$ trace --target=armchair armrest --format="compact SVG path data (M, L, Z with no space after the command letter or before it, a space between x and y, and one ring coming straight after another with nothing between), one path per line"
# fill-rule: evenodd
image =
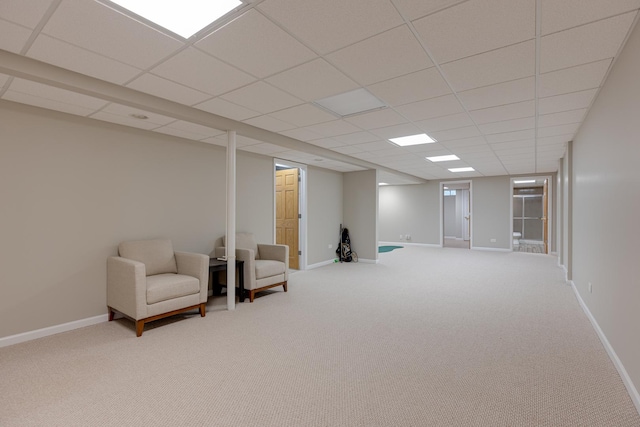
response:
M137 320L147 317L146 302L146 269L144 263L120 257L109 257L107 260L107 305L112 308Z
M289 245L278 245L258 244L258 248L260 255L261 259L269 260L273 260L280 261L285 263L288 270L289 252Z
M195 277L199 280L200 286L200 302L206 302L207 300L208 286L209 256L203 254L182 252L178 252L174 252L176 260L178 274L181 274Z

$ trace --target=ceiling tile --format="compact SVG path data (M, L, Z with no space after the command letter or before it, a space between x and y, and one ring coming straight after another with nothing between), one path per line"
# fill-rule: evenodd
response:
M345 146L342 146L330 148L334 151L344 154L350 155L356 153L362 152L364 150L362 150L355 145L349 145Z
M360 84L367 85L414 72L433 66L432 62L416 38L406 24L347 47L328 56L327 59Z
M138 68L145 69L151 66L181 47L182 43L105 6L95 1L63 0L47 23L43 30L44 33L59 39Z
M118 84L123 84L139 74L141 70L87 50L61 41L45 35L41 34L37 38L29 50L27 56L64 68L84 74L93 77Z
M428 1L420 0L394 0L394 3L399 10L408 20L412 21L416 19L449 7L467 0L432 0Z
M529 139L535 138L535 129L530 129L528 130L516 131L489 135L485 136L487 142L491 144L495 143L513 141Z
M569 134L547 137L538 137L536 141L538 147L545 145L553 145L564 144L569 141L571 141L573 137L573 133Z
M474 110L503 105L534 99L535 95L535 77L529 77L523 79L507 82L485 87L465 91L458 94L462 103L470 110Z
M263 78L310 60L317 56L313 52L254 9L252 9L195 44L197 47L250 74ZM241 50L237 46L242 46Z
M0 3L0 18L13 22L32 29L33 29L38 25L52 3L52 0L31 0L27 1L21 0L3 0Z
M486 135L525 130L535 128L535 117L526 117L517 119L507 120L479 125L481 132Z
M295 126L291 124L275 118L268 115L263 115L257 117L251 118L244 121L245 123L264 129L274 132L278 132L291 129L295 127Z
M533 100L494 107L470 111L471 116L477 124L484 124L504 120L508 120L535 116L535 101Z
M480 132L476 126L469 126L460 128L447 130L444 131L432 132L430 136L441 142L449 140L461 139L470 137L479 136Z
M203 101L211 97L210 95L195 90L151 74L146 73L125 86L139 91L154 95L159 97L190 106Z
M300 100L262 81L259 81L250 85L226 94L221 97L226 100L253 110L256 110L264 114L298 105L302 103Z
M564 0L560 1L552 0L541 0L541 34L545 35L616 15L636 9L640 8L640 0L590 0L586 2L583 0Z
M538 126L543 127L561 125L565 124L578 123L582 121L587 111L586 107L585 109L581 109L562 112L544 115L540 115L538 118Z
M457 92L527 77L535 75L535 41L531 40L519 44L506 47L448 63L442 66L443 73Z
M449 94L451 91L448 86L435 67L417 72L382 82L369 86L368 89L379 98L391 105L397 106Z
M218 95L248 84L256 80L253 77L208 55L193 48L188 48L151 70L152 73L197 90L213 95Z
M569 134L574 134L580 126L580 123L575 123L569 124L555 126L543 127L538 129L538 136L543 137L560 135Z
M309 143L323 148L332 149L343 146L343 144L331 138L318 138L320 139L315 139L308 141ZM358 150L361 151L363 150Z
M540 41L540 72L542 73L614 57L619 49L634 21L636 12L633 12L607 19L542 37Z
M490 144L491 148L497 151L501 151L518 148L531 148L535 147L535 139L528 139L524 140L506 142Z
M281 132L281 134L301 141L308 141L320 138L322 135L304 128L299 128L297 129L293 129Z
M488 146L484 138L480 136L465 138L453 140L444 141L442 144L448 148L453 148L475 146L479 145L488 148Z
M106 101L74 92L18 78L14 78L9 87L9 90L4 94L3 99L56 110L73 114L86 116L106 105Z
M390 142L384 141L376 141L368 143L359 144L355 146L363 151L372 152L383 150L388 150L394 147ZM388 152L384 154L388 156Z
M322 123L314 125L309 126L304 129L306 129L319 134L327 137L331 137L353 133L362 130L355 126L343 120L334 120L334 121Z
M0 34L3 34L0 38L0 49L6 50L15 53L19 53L25 45L31 35L32 31L10 22L0 19Z
M221 116L240 121L260 115L261 113L225 100L218 97L199 104L195 105L196 108Z
M465 111L455 95L446 95L439 97L416 102L395 107L395 110L411 121L417 121L444 116Z
M294 2L286 0L266 0L258 5L258 9L262 11L270 18L278 22L289 32L316 51L322 54L331 52L402 24L403 20L389 0L325 0L321 1L313 0L298 0Z
M428 133L445 130L475 125L467 113L459 113L421 121L414 123L417 125Z
M337 136L333 138L340 142L351 145L352 144L357 144L375 141L381 138L377 136L365 131L358 132L342 135Z
M539 77L538 96L545 97L600 87L612 61L610 58L604 60L595 62L551 72L542 74Z
M485 0L465 2L413 22L417 31L426 42L435 58L440 64L525 41L535 37L535 2L528 0Z
M598 89L591 89L583 91L560 95L542 98L539 99L538 106L538 114L548 114L558 112L580 109L589 107Z
M339 71L323 59L319 58L310 62L278 74L267 79L268 82L279 88L307 101L312 101L356 89L359 85Z
M406 123L408 121L391 109L386 108L384 109L378 110L368 113L363 113L345 118L345 120L365 130L373 129Z
M324 122L335 120L335 116L311 104L307 103L273 113L272 112L271 116L297 126L302 127Z

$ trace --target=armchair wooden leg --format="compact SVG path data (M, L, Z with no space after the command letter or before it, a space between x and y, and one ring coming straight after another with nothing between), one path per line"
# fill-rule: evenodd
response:
M206 303L201 303L199 309L201 317L205 317L206 313Z
M283 284L284 292L287 292L287 283L286 280Z
M136 333L137 337L140 337L142 335L144 327L144 320L138 320L134 323L136 323Z
M254 290L250 290L249 293L250 294L249 297L250 303L253 303L255 294L256 291Z

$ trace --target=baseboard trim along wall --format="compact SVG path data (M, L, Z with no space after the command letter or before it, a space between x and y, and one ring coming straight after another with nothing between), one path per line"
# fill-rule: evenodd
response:
M402 242L384 242L380 241L378 245L388 245L407 246L428 247L441 247L441 245L439 244L416 243Z
M321 267L327 265L332 264L336 262L337 258L336 259L332 259L309 265L308 265L306 269L309 270Z
M358 261L356 262L363 263L372 264L376 264L380 261L379 260L365 259L364 259L358 259Z
M609 356L617 370L639 414L640 414L640 394L630 378L624 366L620 360L593 316L581 297L574 283L571 279L569 282L573 290L580 305L590 321Z
M503 248L497 248L483 247L479 247L475 246L470 248L472 250L486 251L503 252L512 252L512 250L511 249Z
M101 315L49 327L1 338L0 339L0 348L40 338L89 326L108 321L108 314Z

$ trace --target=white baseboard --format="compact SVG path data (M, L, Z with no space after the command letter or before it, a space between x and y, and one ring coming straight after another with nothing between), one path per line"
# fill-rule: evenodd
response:
M503 252L512 252L512 250L511 249L503 248L497 248L483 247L479 247L475 246L470 248L472 250L486 251Z
M603 345L617 370L639 414L640 414L640 394L628 374L622 363L615 352L613 348L608 341L604 333L593 316L581 297L574 283L571 279L569 282L573 290L580 305L590 321Z
M384 242L380 241L378 245L390 245L407 246L428 247L442 247L440 246L442 245L438 244L414 243L402 241L403 242Z
M330 259L332 260L328 260L313 264L307 266L306 269L309 270L321 267L327 265L335 263L335 259Z
M359 258L357 262L362 263L372 264L376 264L380 261L376 259L375 260L371 259L365 259Z
M0 338L0 348L40 338L89 326L108 321L108 314L101 315L49 327L10 336Z

